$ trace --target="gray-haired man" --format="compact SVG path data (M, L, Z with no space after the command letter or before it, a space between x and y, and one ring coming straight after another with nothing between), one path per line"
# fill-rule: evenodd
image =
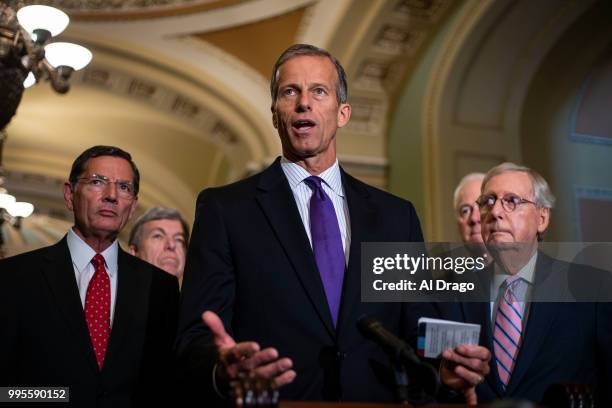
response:
M610 349L611 329L610 303L596 302L585 299L580 302L547 301L568 282L600 277L593 269L583 265L571 265L548 256L540 250L540 242L549 225L551 213L555 199L545 179L532 169L511 163L503 163L489 170L482 182L481 195L476 201L480 211L483 242L496 261L483 272L494 277L490 288L496 299L490 302L465 302L460 306L464 322L482 324L480 344L491 351L493 359L490 375L477 388L478 402L485 403L501 398L524 399L539 403L544 399L546 390L554 384L567 383L598 385L603 406L610 406L609 384L612 361Z
M186 222L177 210L169 208L156 207L149 210L137 220L131 231L129 241L129 252L134 255L162 269L170 274L182 279L185 262L187 244L189 236L189 228Z

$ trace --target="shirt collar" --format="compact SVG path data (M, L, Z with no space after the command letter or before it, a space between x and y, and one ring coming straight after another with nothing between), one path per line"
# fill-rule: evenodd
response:
M535 271L535 267L537 259L537 251L535 251L534 254L524 267L515 275L513 280L520 279L525 281L530 284L533 284ZM503 272L497 264L495 264L494 286L498 290L504 282L509 276L507 273Z
M78 270L80 272L84 271L90 263L96 252L80 237L74 232L73 228L70 228L67 235L67 244L71 255L72 261ZM118 240L115 240L108 248L101 253L101 254L105 260L106 269L110 277L114 276L118 269Z
M296 189L298 185L311 175L307 170L295 163L290 161L283 156L281 159L281 167L287 178L292 190ZM327 186L339 196L344 197L344 193L341 174L338 160L336 160L333 165L324 171L318 176L324 181Z

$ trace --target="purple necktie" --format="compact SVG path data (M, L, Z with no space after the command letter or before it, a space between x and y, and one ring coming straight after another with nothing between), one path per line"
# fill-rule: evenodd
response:
M324 288L334 325L336 326L340 304L345 266L345 256L337 218L332 201L324 191L321 184L322 178L311 176L303 180L313 191L310 201L310 223L313 251Z

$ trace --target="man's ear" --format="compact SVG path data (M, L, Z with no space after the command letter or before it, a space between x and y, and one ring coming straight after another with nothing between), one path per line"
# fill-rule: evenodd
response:
M541 208L539 209L538 220L538 228L537 230L540 235L546 230L549 224L550 220L550 208Z
M128 248L128 251L131 255L136 256L137 256L137 250L135 246L134 245L130 245Z
M350 119L352 107L348 104L345 103L340 105L338 109L337 124L338 128L344 127L349 121Z
M63 192L65 204L68 210L73 211L73 198L74 194L71 183L70 185L70 182L65 182L63 186Z
M272 113L272 119L273 125L275 129L278 129L278 121L276 112L273 108Z

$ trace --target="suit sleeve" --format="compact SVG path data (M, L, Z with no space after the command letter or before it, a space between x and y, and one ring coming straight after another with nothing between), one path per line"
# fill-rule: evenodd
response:
M222 209L211 188L203 191L198 198L192 235L187 256L181 299L178 335L175 345L180 374L186 394L199 398L204 398L208 404L221 402L212 383L213 369L217 360L217 353L211 333L200 317L204 311L211 310L218 314L222 320L227 331L231 334L231 324L235 294L234 264L232 257L229 236L223 218Z

